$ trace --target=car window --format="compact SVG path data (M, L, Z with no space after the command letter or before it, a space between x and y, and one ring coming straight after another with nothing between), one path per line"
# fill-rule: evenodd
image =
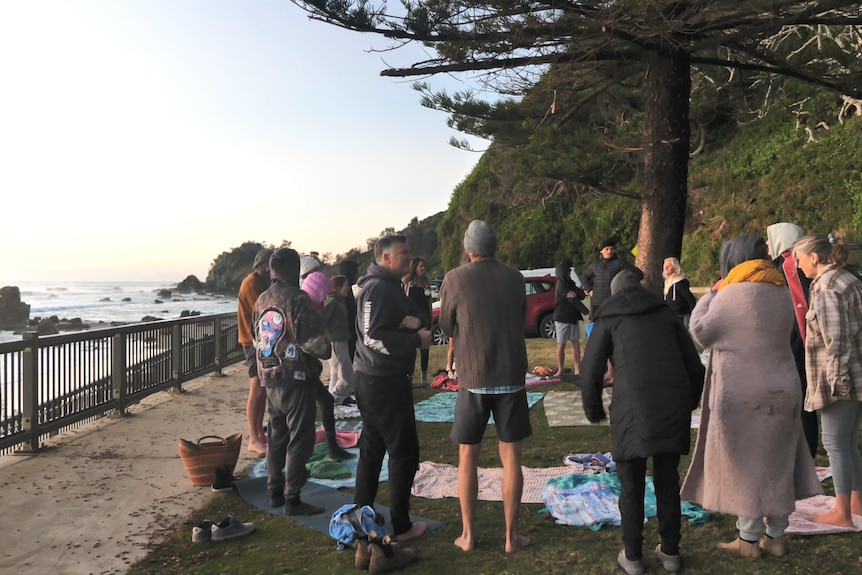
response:
M554 283L547 281L535 281L531 281L525 282L526 292L527 296L535 295L548 292L554 289Z
M525 282L526 294L528 296L534 295L538 293L535 286L534 286L532 282Z

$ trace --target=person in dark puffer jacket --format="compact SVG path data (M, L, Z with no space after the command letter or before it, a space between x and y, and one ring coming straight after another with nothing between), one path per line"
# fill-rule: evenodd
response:
M619 273L611 283L611 296L593 313L594 327L588 342L582 364L585 381L583 404L587 418L595 423L605 418L602 396L602 378L607 360L614 364L616 377L610 411L613 451L621 486L620 506L624 548L618 555L618 565L629 574L643 573L642 555L646 459L652 457L661 542L656 552L665 569L674 573L680 569L679 549L681 521L678 466L681 454L689 453L691 413L699 404L703 388L705 371L692 340L676 313L664 303L663 299L640 286L638 275L627 270Z

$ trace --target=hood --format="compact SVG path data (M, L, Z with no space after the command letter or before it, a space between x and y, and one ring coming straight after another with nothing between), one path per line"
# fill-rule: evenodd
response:
M400 278L385 268L374 262L369 265L366 274L357 280L357 284L360 289L364 286L364 284L370 280L375 279L394 282L398 285L400 285Z
M753 234L746 234L724 242L721 247L719 257L721 273L721 277L726 277L730 270L736 266L747 261L758 259L768 259L768 252L765 241L759 235Z
M788 250L790 250L797 241L803 237L804 233L801 227L791 223L783 222L770 225L767 228L767 239L769 243L771 259L775 259Z
M607 298L592 316L593 321L600 319L619 316L638 315L649 313L668 306L663 299L659 296L638 285L626 288Z

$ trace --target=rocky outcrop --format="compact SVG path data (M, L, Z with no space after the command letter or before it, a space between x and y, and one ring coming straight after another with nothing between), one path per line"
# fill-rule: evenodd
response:
M20 290L17 286L5 286L0 289L0 329L14 329L28 322L30 311L30 305L21 301Z
M204 293L206 285L198 279L195 275L190 275L176 286L176 291L182 294L195 293Z

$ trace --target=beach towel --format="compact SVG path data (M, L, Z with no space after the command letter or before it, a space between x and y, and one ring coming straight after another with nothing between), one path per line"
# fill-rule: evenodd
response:
M345 488L350 489L354 489L356 485L356 472L359 455L359 448L351 448L346 450L353 454L353 458L343 460L339 463L346 468L350 475L342 478L309 477L309 481L335 489ZM261 458L250 464L247 470L249 477L254 478L265 478L267 474L265 458ZM379 479L380 483L388 481L388 463L389 457L387 453L384 457Z
M862 515L852 515L854 527L843 527L813 523L812 518L830 511L834 507L835 497L820 494L806 499L796 501L796 509L790 516L790 523L785 532L789 534L807 535L830 534L862 531Z
M549 427L584 426L610 426L609 417L597 424L590 423L584 413L581 390L574 391L548 391L543 403ZM613 388L609 387L603 390L603 401L605 412L609 414L609 407L612 400ZM701 411L699 407L692 414L691 424L692 428L699 428Z
M457 498L457 466L427 461L422 461L415 477L411 493L416 496L430 499ZM524 485L521 499L521 503L543 503L540 494L550 478L574 473L570 467L530 468L522 466ZM478 468L478 499L485 501L502 501L502 486L503 468Z
M445 391L449 391L458 392L458 379L451 379L445 371L440 373L432 380L431 387ZM525 386L529 388L531 387L558 384L562 383L562 379L558 378L537 375L532 373L525 373Z
M446 393L440 392L414 405L416 420L418 422L433 423L450 423L454 421L454 408L457 395L453 393ZM532 407L546 395L541 392L528 392L527 397L528 407ZM488 423L494 424L493 416L492 415Z

